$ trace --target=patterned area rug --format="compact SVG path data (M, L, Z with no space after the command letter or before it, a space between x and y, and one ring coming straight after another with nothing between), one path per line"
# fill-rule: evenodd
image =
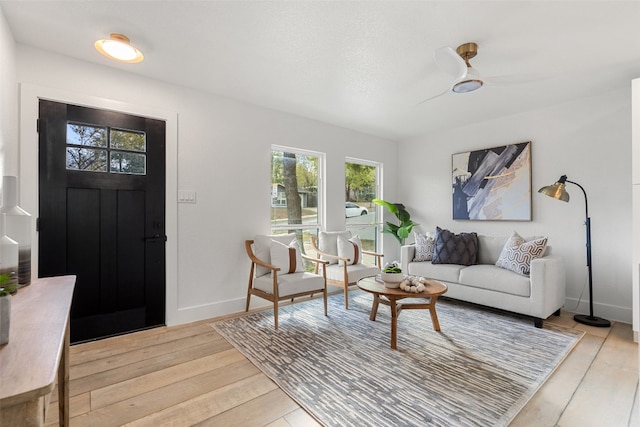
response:
M427 310L404 310L398 318L398 350L390 349L390 308L381 305L375 322L368 320L373 296L358 290L350 292L349 311L345 310L341 294L329 297L329 317L323 316L322 299L308 300L280 308L280 330L274 331L272 309L214 323L211 325L321 423L326 426L506 426L515 416L582 337L582 332L546 324L543 329L534 328L532 318L520 317L445 299L438 300L437 311L442 331L434 332Z

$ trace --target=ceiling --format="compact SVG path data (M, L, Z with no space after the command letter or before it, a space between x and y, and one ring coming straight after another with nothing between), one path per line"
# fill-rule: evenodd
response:
M0 0L1 7L16 42L178 85L279 110L390 139L400 140L444 129L487 120L630 86L630 79L640 77L640 2L634 1L381 1L62 1ZM437 47L458 45L472 41L478 43L478 55L470 63L484 76L536 76L530 82L504 86L487 86L469 94L449 94L425 103L420 102L447 89L454 79L436 66L432 54ZM120 64L109 61L94 49L93 42L113 32L125 34L146 56L140 64Z

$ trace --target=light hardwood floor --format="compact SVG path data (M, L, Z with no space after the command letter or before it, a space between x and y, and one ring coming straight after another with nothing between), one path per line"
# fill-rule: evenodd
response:
M72 426L192 426L264 426L275 427L318 426L312 418L214 330L209 324L213 319L172 327L164 327L72 346L70 360L70 409ZM552 316L550 322L586 331L586 335L514 420L511 426L570 426L640 426L638 411L638 350L629 324L617 323L606 329L589 327L575 323L570 313L564 311L560 317ZM57 425L57 404L54 394L47 417L47 425Z

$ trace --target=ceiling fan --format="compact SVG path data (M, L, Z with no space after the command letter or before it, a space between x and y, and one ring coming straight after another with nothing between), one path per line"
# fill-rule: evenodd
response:
M443 47L439 48L434 51L434 59L438 68L455 78L450 88L441 93L421 101L418 105L447 94L451 92L456 93L466 93L474 91L481 88L484 84L491 85L499 85L528 82L532 80L531 76L506 76L482 77L478 71L472 67L469 61L476 56L478 47L475 42L469 42L458 46L455 51L450 47Z

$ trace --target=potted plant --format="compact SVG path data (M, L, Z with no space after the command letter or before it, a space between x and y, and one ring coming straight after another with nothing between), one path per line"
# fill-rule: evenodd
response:
M397 288L404 277L400 264L396 261L385 265L381 272L381 279L385 282L385 286L391 288Z
M372 201L376 204L385 207L398 218L399 224L396 224L386 221L382 232L393 235L397 240L401 246L404 245L405 240L410 234L414 226L419 225L411 220L411 216L402 203L392 203L379 199L373 199Z
M16 293L19 285L15 284L5 285L12 280L10 274L2 274L0 277L0 345L3 345L7 343L9 339L9 335L11 312L11 295Z

